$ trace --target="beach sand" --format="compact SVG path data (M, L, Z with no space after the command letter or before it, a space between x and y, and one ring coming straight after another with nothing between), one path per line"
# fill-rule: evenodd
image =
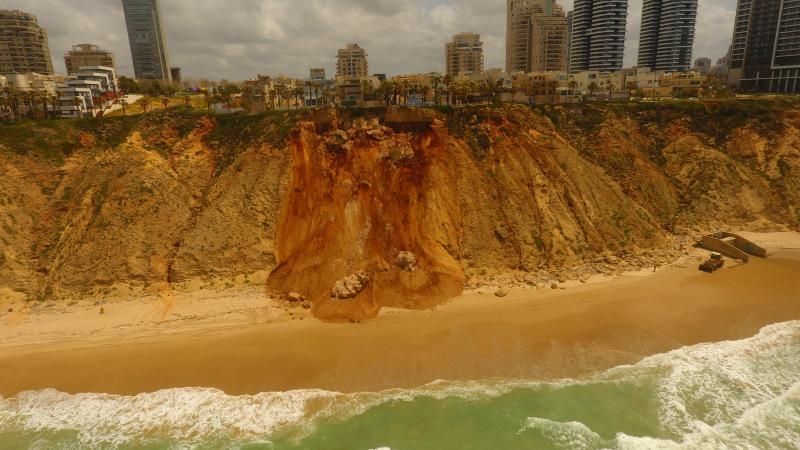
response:
M29 309L18 304L4 305L0 321L0 396L9 397L22 391L51 388L70 393L97 392L128 395L180 387L213 387L235 395L306 388L351 392L418 386L437 380L480 380L494 378L556 379L580 376L623 364L633 364L643 357L698 343L746 338L771 323L800 319L800 233L748 234L771 250L773 255L744 265L730 264L712 276L696 270L701 252L649 276L644 272L597 283L567 285L566 289L513 290L506 298L497 298L489 291L468 293L431 311L388 310L372 321L349 324L325 324L311 318L306 310L269 300L261 288L168 295L104 304L102 316L98 305L86 303Z

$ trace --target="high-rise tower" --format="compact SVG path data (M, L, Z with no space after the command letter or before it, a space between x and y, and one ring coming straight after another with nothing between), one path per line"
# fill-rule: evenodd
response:
M643 7L638 62L640 68L648 68L652 70L675 71L686 71L691 67L692 51L694 40L698 4L696 0L645 0Z
M731 49L729 68L729 83L746 91L759 92L800 93L800 45L800 29L797 25L800 8L800 0L739 0Z
M136 78L145 79L153 79L171 81L169 60L167 51L166 38L158 0L122 0L135 74Z
M624 52L626 24L627 20L627 0L575 0L573 16L570 58L570 72L578 72L588 70L594 70L606 72L616 71L622 68Z
M567 64L567 44L568 40L567 21L563 8L555 3L555 0L507 0L507 31L506 54L506 71L510 73L518 72L547 71L565 70Z

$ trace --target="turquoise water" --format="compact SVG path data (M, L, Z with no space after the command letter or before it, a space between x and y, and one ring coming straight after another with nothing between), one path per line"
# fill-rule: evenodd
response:
M585 379L542 382L519 380L496 380L480 382L439 382L417 389L346 395L323 391L308 390L234 397L212 389L177 389L128 397L99 394L70 395L51 390L23 393L12 399L0 399L0 449L67 448L171 449L175 448L404 450L417 449L718 449L800 449L800 321L767 326L758 335L745 340L698 345L647 358L636 365L619 367Z

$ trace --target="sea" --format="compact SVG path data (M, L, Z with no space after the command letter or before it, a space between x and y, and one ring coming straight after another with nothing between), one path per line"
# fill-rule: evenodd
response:
M439 381L419 388L348 394L316 390L265 393L249 396L230 396L216 389L192 388L166 390L129 397L97 393L73 395L51 390L22 393L13 398L0 398L0 449L327 449L357 450L570 449L800 449L800 320L766 326L755 336L743 340L702 344L648 357L635 365L621 366L583 378L552 381L523 380Z

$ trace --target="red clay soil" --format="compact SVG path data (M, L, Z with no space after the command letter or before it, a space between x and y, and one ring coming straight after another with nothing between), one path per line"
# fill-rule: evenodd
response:
M438 122L419 134L396 133L374 121L360 121L346 132L335 129L323 134L318 132L314 123L306 122L301 124L289 143L293 163L290 186L281 211L276 240L278 265L269 278L270 287L284 292L297 291L312 300L314 316L331 321L361 320L376 316L383 306L418 308L431 307L461 293L465 275L456 258L446 247L447 243L458 242L461 223L456 185L456 161L446 155L446 140ZM354 300L331 299L331 289L336 281L356 272L366 272L370 278L368 285ZM417 269L412 272L404 271L394 263L401 251L411 251L417 259Z

